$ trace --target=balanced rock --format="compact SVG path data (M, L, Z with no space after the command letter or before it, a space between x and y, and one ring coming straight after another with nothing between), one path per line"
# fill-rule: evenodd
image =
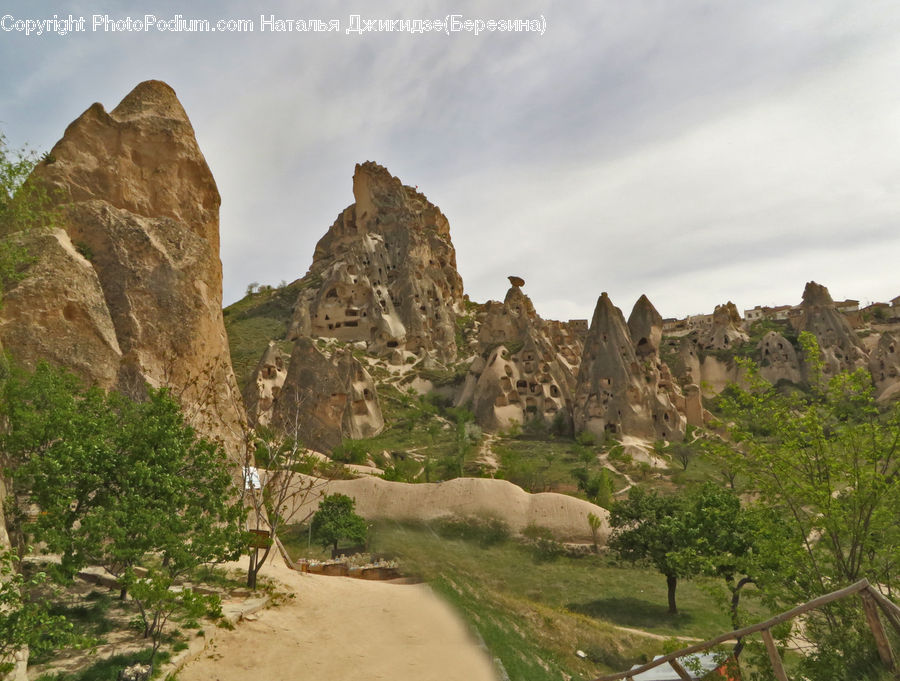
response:
M807 282L803 295L798 330L810 332L817 338L824 364L823 370L827 377L843 371L854 370L867 364L867 355L862 343L844 315L838 311L827 288L815 282Z
M299 338L295 342L281 387L273 399L269 420L271 426L297 439L313 449L329 452L342 443L344 437L355 439L375 436L383 429L384 423L372 378L348 350L338 348L330 358L321 353L311 339ZM261 361L260 365L265 372L267 365Z
M222 314L218 224L219 194L188 119L173 90L163 82L149 81L140 84L109 114L100 103L91 106L65 130L65 134L35 170L30 181L41 182L61 207L64 232L40 237L41 252L25 278L10 295L10 309L4 312L1 334L10 352L27 363L42 357L73 369L92 382L139 396L146 385L171 387L200 433L222 441L233 452L240 446L244 414L232 370Z
M514 423L522 425L535 418L550 422L559 418L564 419L567 429L571 422L571 397L574 390L575 372L567 358L580 353L581 345L575 335L567 335L559 323L550 324L539 318L529 297L513 282L503 302L489 301L479 316L479 344L482 355L471 364L467 382L457 404L471 403L477 421L484 429L493 430L508 427Z
M574 424L576 432L586 430L600 437L625 434L651 439L682 439L685 431L685 419L668 398L664 388L648 383L623 315L604 292L598 300L585 344L577 382L574 407Z
M372 162L356 165L353 181L354 204L345 209L316 247L310 270L303 281L307 284L299 295L288 335L289 340L299 337L333 337L346 342L365 341L372 353L387 354L397 348L419 353L432 353L443 362L456 358L455 327L456 313L462 310L462 281L456 269L456 259L446 217L418 191L403 184L383 167Z

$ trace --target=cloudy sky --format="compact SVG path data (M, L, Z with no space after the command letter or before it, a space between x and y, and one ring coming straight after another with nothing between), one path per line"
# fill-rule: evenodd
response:
M354 163L374 159L440 206L449 219L465 289L475 301L503 298L509 273L522 276L540 314L553 319L587 318L604 290L626 314L645 292L665 317L704 312L729 299L739 306L798 303L805 281L825 283L836 299L887 300L900 294L900 4L893 0L675 0L350 2L283 2L117 2L95 0L66 3L19 1L2 3L6 21L85 16L88 31L62 36L0 30L0 128L12 146L49 150L69 122L96 100L111 110L140 80L162 79L174 87L191 119L222 196L221 225L225 303L241 298L248 283L292 281L307 272L315 244L351 199ZM545 33L346 34L352 13L367 18L545 19ZM148 13L170 18L253 19L253 33L114 33L90 30L94 13L141 20ZM261 33L261 17L339 19L340 33Z

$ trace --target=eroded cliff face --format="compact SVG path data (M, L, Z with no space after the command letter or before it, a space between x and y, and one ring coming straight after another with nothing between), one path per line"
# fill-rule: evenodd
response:
M95 103L73 122L29 180L44 184L62 210L62 231L32 236L36 258L23 280L10 291L0 321L0 335L13 356L29 365L42 358L74 370L88 381L138 396L146 384L171 387L182 403L190 420L204 435L221 440L233 452L239 447L244 413L232 371L221 309L221 264L219 258L219 194L187 116L171 87L157 80L138 84L111 113Z
M558 419L567 430L572 422L572 396L574 391L578 357L582 347L581 339L561 323L548 323L538 316L531 301L521 288L525 281L518 277L510 277L512 285L502 303L490 301L479 318L479 356L471 365L466 385L458 400L459 405L470 402L478 424L489 430L507 428L514 422L521 425L536 418L551 422Z
M250 413L257 423L265 423L305 444L308 448L330 453L344 438L357 439L375 436L385 427L373 379L349 350L336 347L330 357L319 350L313 340L301 337L294 344L283 378L278 375L285 369L277 366L284 354L269 353L268 361L264 356L259 374L280 385L269 402L260 399Z
M599 437L624 434L650 439L681 440L684 435L687 420L672 401L670 391L674 391L674 385L658 358L659 339L661 335L661 320L650 304L639 301L633 314L633 328L643 332L636 345L620 310L613 305L607 294L603 293L598 300L585 344L576 387L574 421L576 431L587 430Z
M806 331L815 335L818 341L824 365L823 369L826 376L831 376L842 371L851 371L866 365L867 357L864 346L844 315L838 311L827 288L815 282L808 282L805 288L801 305L802 311L797 331Z
M288 339L303 337L331 337L350 342L364 341L372 354L385 354L396 349L431 355L442 362L456 358L455 318L462 305L463 291L446 217L418 191L403 184L383 167L372 162L356 165L353 181L354 204L345 209L317 245L310 270L304 279L308 284L297 299Z
M869 357L869 367L876 389L876 396L881 402L900 397L900 343L894 333L886 332L880 336L876 347L872 351Z

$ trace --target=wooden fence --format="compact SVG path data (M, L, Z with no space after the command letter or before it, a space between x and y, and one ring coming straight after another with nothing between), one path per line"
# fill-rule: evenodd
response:
M704 651L720 644L756 633L761 633L773 670L778 681L789 681L781 659L770 631L772 627L830 603L856 594L860 597L867 623L873 634L881 660L888 670L897 670L896 661L887 636L878 614L879 608L894 629L900 634L900 607L890 601L864 579L850 586L812 600L763 622L721 635L710 640L679 650L627 671L597 677L592 681L632 681L635 675L667 663L682 680L688 681L692 678L677 659Z

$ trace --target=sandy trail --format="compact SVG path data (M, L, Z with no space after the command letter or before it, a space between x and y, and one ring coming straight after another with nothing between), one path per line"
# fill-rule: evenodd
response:
M287 569L279 559L275 565L266 565L263 572L283 583L296 596L283 605L256 613L257 620L239 623L233 631L217 631L215 641L202 655L178 672L180 681L243 681L250 678L280 681L308 678L336 681L347 679L389 679L393 681L496 681L492 663L454 612L425 586L389 584L348 578L302 574Z

